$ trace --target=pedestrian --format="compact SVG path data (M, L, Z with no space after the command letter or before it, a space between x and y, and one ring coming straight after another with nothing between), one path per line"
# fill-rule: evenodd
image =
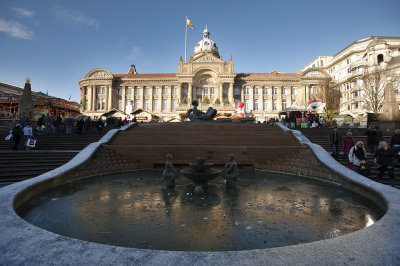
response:
M365 134L367 137L367 145L371 153L374 153L375 149L375 127L371 126L367 129L367 130Z
M391 166L393 159L393 151L392 149L388 149L388 145L385 141L381 141L377 150L374 155L374 162L377 166L378 170L379 170L378 179L382 178L383 174L387 170L389 175L391 179L394 179L394 171L392 165Z
M329 143L332 148L332 156L336 159L337 159L339 154L340 140L338 127L335 126L330 132L329 135Z
M46 134L49 134L51 130L52 124L52 119L49 114L48 112L44 118L44 122L45 126Z
M12 133L13 138L12 136L14 143L13 150L17 150L18 149L18 145L19 145L22 132L21 130L21 126L22 125L18 124L13 128Z
M366 151L364 147L364 143L362 141L358 141L355 146L352 147L349 152L348 156L350 163L352 163L354 167L354 171L358 173L361 173L363 165L366 169L366 159L367 155Z
M90 134L91 128L92 126L92 122L90 117L87 117L87 118L84 123L85 132L84 134L86 135Z
M27 150L29 150L29 148L27 144L29 139L33 137L32 127L31 126L33 125L29 124L27 126L22 129L23 134L25 138L24 137L24 141L26 149Z
M102 120L100 119L102 118L99 118L96 123L96 127L97 129L98 135L101 135L104 125Z
M395 129L395 134L391 137L391 141L390 145L393 150L394 154L395 162L394 162L396 165L400 164L400 129Z
M382 132L377 125L375 128L374 144L374 146L375 150L376 149L381 141L383 141L383 136Z
M54 125L56 129L56 132L59 133L60 131L60 127L62 123L62 119L60 115L61 114L58 114L54 122Z
M45 115L44 114L38 119L37 124L37 130L39 135L42 135L43 132L43 128L42 128L44 125L44 119Z
M72 133L72 129L74 125L74 119L70 116L72 115L68 115L67 119L66 120L66 134L68 134L68 135Z
M76 124L76 133L79 135L83 134L82 133L82 131L84 127L84 122L83 118L79 118Z
M345 137L344 138L343 158L349 157L348 156L349 152L351 148L355 145L355 141L353 137L352 136L352 132L348 131Z

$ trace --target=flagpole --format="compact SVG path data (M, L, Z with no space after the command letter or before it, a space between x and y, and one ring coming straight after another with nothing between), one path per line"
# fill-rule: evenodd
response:
M186 27L185 32L185 63L187 60L187 56L186 58L187 54L187 17L186 15L185 25L185 29Z

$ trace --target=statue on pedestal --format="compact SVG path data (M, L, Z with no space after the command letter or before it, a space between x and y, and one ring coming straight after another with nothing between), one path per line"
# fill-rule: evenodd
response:
M167 154L166 157L166 161L164 170L162 175L163 179L163 182L165 182L167 188L171 188L175 187L175 179L179 177L182 174L173 166L172 161L172 156L171 154Z
M198 120L212 120L215 116L217 114L217 110L211 107L209 107L206 113L202 112L202 111L197 109L198 105L199 104L197 100L193 100L192 102L193 108L188 110L187 113L187 119L188 117L191 121Z
M239 177L239 173L237 165L235 161L234 160L234 154L229 154L228 156L228 160L222 172L221 171L221 175L226 181L226 187L231 188L236 188L236 182L238 181Z

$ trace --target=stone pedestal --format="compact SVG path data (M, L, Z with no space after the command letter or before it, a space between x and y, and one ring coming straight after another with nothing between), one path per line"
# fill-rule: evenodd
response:
M28 78L27 77L23 92L22 98L19 104L18 109L18 116L20 119L24 117L25 116L31 120L33 119L33 108L32 97L30 79Z

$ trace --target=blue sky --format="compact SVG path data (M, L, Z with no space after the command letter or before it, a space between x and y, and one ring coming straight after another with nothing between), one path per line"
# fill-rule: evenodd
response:
M88 0L82 1L36 0L0 0L0 81L23 86L26 77L30 76L33 90L40 90L54 96L79 101L80 94L78 80L95 68L104 68L115 74L127 73L131 64L135 63L138 73L176 73L179 56L184 57L185 23L185 15L189 17L195 27L195 31L188 29L188 55L192 54L195 44L202 39L202 32L206 24L211 34L210 38L218 45L220 55L227 61L231 54L235 64L235 72L268 72L275 70L291 73L295 73L318 56L335 54L354 41L370 36L400 36L400 1L396 0L306 1L283 0L277 1L207 1L182 1L134 0L118 1Z

